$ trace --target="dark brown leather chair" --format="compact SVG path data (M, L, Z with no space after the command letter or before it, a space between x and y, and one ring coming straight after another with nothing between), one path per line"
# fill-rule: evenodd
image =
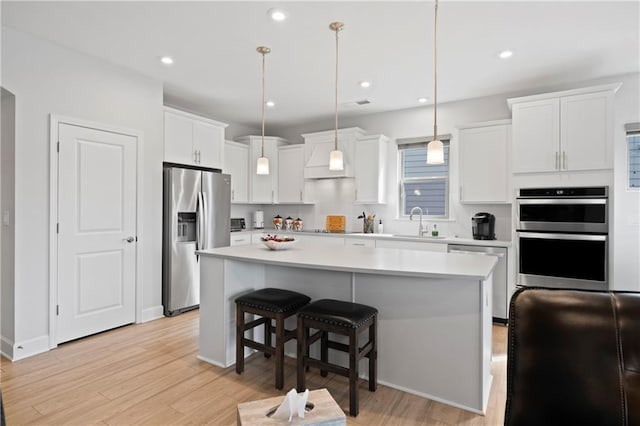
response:
M640 425L640 292L607 292L530 288L516 290L511 300L509 319L507 374L507 397L504 425Z

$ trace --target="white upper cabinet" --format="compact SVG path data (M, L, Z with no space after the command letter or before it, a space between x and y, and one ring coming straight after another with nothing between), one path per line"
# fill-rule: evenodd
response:
M612 120L613 96L621 84L608 85L548 94L509 99L508 103L512 108L513 130L513 173L570 171L612 169L613 143Z
M373 135L369 136L361 136L355 143L355 153L354 157L355 171L355 204L384 204L386 201L387 161L388 145L389 139L383 135Z
M511 174L510 163L511 129L510 120L503 120L494 122L480 123L459 127L459 143L460 203L510 203Z
M305 203L304 162L304 144L293 144L295 145L281 146L278 149L278 203Z
M256 173L257 161L262 152L262 136L247 136L236 139L237 142L246 143L249 147L249 163L248 170L249 192L249 203L271 204L279 202L278 189L278 147L286 144L287 140L277 137L264 137L264 156L268 158L269 162L269 169L270 173L267 175L259 175Z
M164 161L176 163L222 169L224 165L224 135L227 124L208 119L170 108L165 108L164 117Z
M225 141L225 155L224 153L225 162L224 173L231 174L231 203L247 203L249 199L249 186L248 182L249 172L249 149L248 145L238 143L231 141Z

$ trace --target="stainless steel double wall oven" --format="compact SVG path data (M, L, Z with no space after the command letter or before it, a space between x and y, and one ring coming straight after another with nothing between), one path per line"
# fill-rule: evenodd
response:
M573 187L569 188L521 188L517 200L516 226L517 272L517 285L526 286L604 290L608 289L608 244L609 220L608 187Z

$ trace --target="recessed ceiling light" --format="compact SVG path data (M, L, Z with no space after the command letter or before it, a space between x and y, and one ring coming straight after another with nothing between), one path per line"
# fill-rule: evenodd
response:
M277 22L281 22L287 19L287 14L284 10L280 9L270 9L269 8L268 15L272 20Z
M269 100L265 103L267 107L273 107L275 106L275 102L271 100Z
M368 81L362 81L359 83L360 87L365 88L369 88L371 85L372 84Z
M510 58L513 54L514 53L510 50L505 50L501 52L500 52L498 56L502 59Z
M421 97L416 100L420 103L426 103L428 100L429 99L425 97Z
M164 56L161 58L161 62L166 65L170 65L174 63L174 59L168 56Z

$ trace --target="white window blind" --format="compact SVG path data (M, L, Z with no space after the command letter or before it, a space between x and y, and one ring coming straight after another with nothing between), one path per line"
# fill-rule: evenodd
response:
M432 138L420 138L399 140L398 144L400 168L400 183L399 217L408 216L414 207L420 207L425 215L432 217L448 217L449 183L449 143L450 135L442 135L438 137L444 143L444 165L432 165L426 164L426 144Z

